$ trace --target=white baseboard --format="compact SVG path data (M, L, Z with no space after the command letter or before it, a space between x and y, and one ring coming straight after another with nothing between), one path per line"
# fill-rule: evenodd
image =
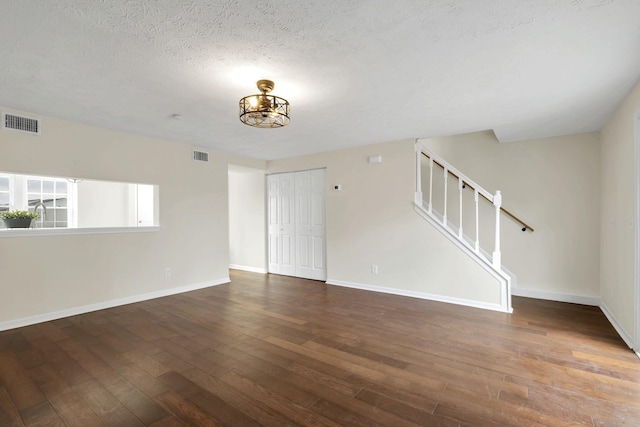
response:
M512 288L512 295L546 300L579 304L593 306L601 306L601 297L595 297L558 293L543 291L518 288Z
M12 329L44 322L95 311L114 307L143 301L205 288L219 285L229 283L230 279L227 277L217 280L178 287L120 298L97 303L37 315L8 321L0 322L0 331Z
M633 340L630 334L628 334L624 328L620 324L612 313L604 303L600 304L600 308L614 328L627 345L629 348L633 349Z
M356 283L343 281L332 279L327 279L326 284L364 290L390 294L442 302L454 304L503 312L509 312L499 304L494 304L478 301L464 299L432 294L393 288L384 287L373 285Z
M266 274L267 270L264 268L246 266L234 264L230 264L228 268L233 269L251 272L258 273Z

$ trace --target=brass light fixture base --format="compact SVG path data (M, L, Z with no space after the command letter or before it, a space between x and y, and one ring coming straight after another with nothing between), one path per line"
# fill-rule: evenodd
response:
M258 89L262 92L264 93L268 93L272 91L275 85L273 81L269 80L258 80L256 84Z

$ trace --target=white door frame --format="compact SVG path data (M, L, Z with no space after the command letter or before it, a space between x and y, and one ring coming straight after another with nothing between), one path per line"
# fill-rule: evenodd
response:
M634 292L635 296L634 313L634 338L633 349L640 358L640 110L636 110L634 117L634 157L635 163L634 168L635 174L634 178L635 200L635 217L634 232L635 236L634 253Z

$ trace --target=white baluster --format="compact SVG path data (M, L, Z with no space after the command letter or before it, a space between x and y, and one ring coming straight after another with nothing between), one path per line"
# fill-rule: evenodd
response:
M445 166L444 169L444 212L442 222L445 227L447 227L447 198L448 178L448 170Z
M421 160L422 152L421 145L416 141L415 145L416 161L416 191L414 199L415 204L423 205L423 200L421 184L422 179L421 166Z
M461 241L463 237L463 211L462 213L463 207L463 187L464 183L462 179L460 178L458 179L459 199L459 225L458 236Z
M493 254L493 266L497 269L501 269L501 262L500 239L500 211L502 200L501 192L497 190L493 198L493 203L495 207L496 216L495 233L495 248Z
M429 199L428 212L432 214L432 204L433 184L433 166L434 164L433 159L430 155L429 160L430 173L429 188Z
M479 202L478 191L476 188L474 191L475 213L475 228L476 232L475 247L475 251L478 252L480 247L479 242Z

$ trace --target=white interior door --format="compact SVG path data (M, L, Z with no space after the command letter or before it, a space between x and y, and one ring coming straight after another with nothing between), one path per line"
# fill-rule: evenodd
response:
M270 175L267 178L268 194L268 222L269 272L287 275L295 275L295 239L294 190L295 184L294 173L286 173L282 174Z
M296 276L318 280L326 280L325 253L325 169L295 172L296 244Z
M325 169L269 175L267 181L269 252L269 272L319 280L326 280L325 217Z

